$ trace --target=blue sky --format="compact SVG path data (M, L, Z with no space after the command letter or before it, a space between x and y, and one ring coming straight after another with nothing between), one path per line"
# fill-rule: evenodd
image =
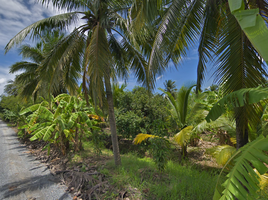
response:
M61 11L55 10L52 6L44 7L39 4L34 0L0 0L0 67L0 94L4 93L3 92L4 86L8 80L14 79L15 75L13 74L9 74L9 67L16 62L23 60L18 54L18 49L15 47L9 51L5 56L4 53L4 48L8 41L13 37L21 30L27 26L33 23L46 17L64 12L65 11ZM180 65L177 71L171 64L167 71L162 75L157 78L156 88L163 87L163 81L170 79L175 81L178 88L185 84L192 82L196 80L196 70L198 59L197 48L192 48L189 52L187 57ZM135 79L131 75L128 81L128 89L132 89L137 84ZM205 88L212 84L213 78L212 80L211 76L209 72L202 88Z

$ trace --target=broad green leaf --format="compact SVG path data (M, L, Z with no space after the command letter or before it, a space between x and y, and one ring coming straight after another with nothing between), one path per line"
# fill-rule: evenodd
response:
M47 127L47 129L44 134L43 140L46 141L50 138L53 131L54 131L55 126L53 123L51 126Z
M229 5L231 12L236 11L242 9L243 5L244 7L243 0L231 0L233 1L229 1Z
M267 64L268 60L268 45L267 47L268 39L268 29L263 18L259 14L259 9L249 9L245 10L242 0L228 0L230 8L232 13L236 18L241 27L248 38L255 48L264 59Z
M236 151L237 150L233 147L228 145L221 145L223 146L219 146L215 147L213 154L214 158L215 157L218 164L223 166L223 164L224 166L227 162L232 156Z
M239 90L231 93L225 96L216 103L215 104L210 111L205 119L206 119L208 123L211 119L213 121L220 117L225 111L226 106L240 107L245 105L246 104L250 104L257 103L268 98L268 88L263 88L257 87L259 88L248 88Z
M30 141L35 141L33 140L41 139L43 136L47 128L48 127L43 128L42 126L41 128L39 128L31 134L33 135L30 139Z
M187 126L174 136L174 141L180 145L180 146L184 146L189 140L192 134L193 126Z
M268 169L263 163L268 164L268 156L263 150L268 151L268 138L261 135L257 139L250 143L249 143L241 148L239 150L233 157L234 165L228 174L227 179L222 185L225 189L222 192L221 198L219 198L218 184L216 186L215 195L214 193L215 200L218 199L224 200L231 199L252 199L256 198L256 192L259 188L259 184L261 179L260 175L264 174ZM256 167L256 170L252 169ZM228 164L227 162L225 166Z
M20 126L19 125L18 129L25 129L29 127L27 124L26 125Z
M95 126L90 127L94 130L98 130L99 132L101 129L102 128Z
M40 104L36 104L31 106L27 108L26 108L19 113L21 115L23 115L29 112L33 112L37 110L39 108Z
M57 131L55 134L55 135L54 139L57 140L59 136L59 132Z
M71 97L69 94L63 93L65 94L61 94L56 97L55 96L55 101L63 101L61 100L68 102L69 102Z
M70 131L66 129L64 129L64 133L67 139L69 137L70 133Z

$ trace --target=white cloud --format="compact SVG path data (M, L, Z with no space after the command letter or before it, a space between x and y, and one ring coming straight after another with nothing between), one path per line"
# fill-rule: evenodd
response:
M158 77L157 76L156 81L160 80L163 76L164 75L162 75Z
M0 86L2 83L6 83L6 78L0 78Z
M9 80L13 80L15 78L16 74L9 74L9 68L6 66L0 66L0 93L1 95L4 91L4 87L8 82Z
M34 0L29 0L27 6L23 0L0 0L0 49L3 49L10 39L12 38L23 29L35 22L50 16L59 14L64 13L64 10L58 10L52 7L52 5L44 6L38 3Z
M0 52L1 56L4 54L4 48L11 38L12 38L20 31L33 23L46 17L51 16L57 14L63 13L63 11L56 10L52 8L52 4L45 7L40 4L36 3L36 0L29 0L26 5L25 0L0 0ZM1 57L0 63L0 94L3 93L4 87L8 81L14 79L16 74L9 74L9 66L13 64L17 61L21 59L17 55L17 51L14 47L8 54L8 56ZM25 40L25 42L30 42L27 40Z

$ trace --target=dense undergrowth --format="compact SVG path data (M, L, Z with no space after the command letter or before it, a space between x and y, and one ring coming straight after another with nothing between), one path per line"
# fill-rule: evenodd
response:
M219 169L215 168L205 169L186 160L181 162L169 160L164 171L159 171L152 158L148 157L141 158L135 154L131 153L122 154L122 166L116 168L112 159L112 152L107 149L102 149L100 154L96 154L95 148L93 144L89 142L84 142L84 150L69 157L71 166L80 163L86 163L86 160L95 156L94 162L91 161L93 165L98 165L99 172L105 175L107 179L114 189L106 192L103 196L104 199L116 199L119 195L119 193L125 193L126 197L133 199L190 199L212 199L215 185L217 180Z
M225 188L220 184L229 178L225 176L231 172L229 168L223 172L218 183L221 166L215 162L224 158L222 165L227 162L230 156L235 152L235 125L231 119L232 111L227 107L226 114L214 122L209 123L203 119L220 96L219 92L208 91L197 96L191 92L191 88L182 87L175 98L169 93L162 91L169 96L164 98L158 94L149 94L144 88L138 87L131 91L126 92L122 91L115 99L116 119L120 152L122 159L122 165L115 167L112 158L112 146L111 133L107 120L107 114L104 107L102 111L91 102L87 103L83 95L73 96L62 94L47 100L40 98L37 103L21 104L15 108L15 101L10 101L13 107L8 104L9 97L3 98L1 102L3 119L9 121L19 128L18 136L26 140L36 142L43 141L39 153L43 148L42 158L47 162L51 162L53 173L61 175L68 186L68 190L78 197L84 199L197 199L219 199L215 194L215 185L219 183L216 191L223 194ZM218 156L216 160L212 156L218 151L216 145L226 145L221 147L222 152L218 155L225 155L226 146L232 151L226 156ZM253 192L255 199L266 199L266 186L259 193ZM256 141L258 136L253 129L249 138ZM240 152L250 165L251 161L246 152ZM255 188L261 187L258 181L254 180ZM55 155L48 156L49 152L57 151ZM265 144L266 138L261 138L261 132L259 137ZM59 162L53 164L54 160L64 160ZM261 150L267 150L264 144ZM265 119L262 126L266 127ZM265 166L261 169L264 174ZM244 175L250 180L251 176ZM234 172L234 176L238 173Z

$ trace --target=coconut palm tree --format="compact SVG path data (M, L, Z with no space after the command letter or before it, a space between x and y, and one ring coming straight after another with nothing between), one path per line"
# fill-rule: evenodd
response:
M17 62L10 67L10 73L14 73L24 71L17 75L12 85L20 86L19 95L23 98L27 99L32 96L36 99L38 95L40 96L47 97L47 94L51 93L55 96L62 93L67 93L67 91L72 94L74 94L78 88L78 84L77 83L80 76L80 69L73 69L72 65L67 66L43 65L43 61L45 60L47 55L51 50L55 44L64 39L64 35L57 30L50 32L52 33L47 32L41 36L39 36L41 41L37 43L35 47L31 47L30 45L22 45L20 48L20 53L24 59L28 59L31 61L25 61ZM55 71L59 72L57 78L54 77Z
M171 93L174 98L175 96L175 92L177 91L175 81L170 80L166 80L164 83L165 89L164 88L165 92L167 92Z
M39 34L44 30L56 28L60 29L65 29L78 20L81 24L77 27L61 42L56 45L46 58L42 65L53 65L62 66L68 64L77 65L81 64L83 68L83 90L87 99L87 88L91 88L94 95L101 99L105 87L109 113L109 117L114 156L116 165L121 165L115 122L111 79L115 79L117 75L126 79L128 70L134 70L136 76L141 83L149 85L151 80L147 79L145 72L147 65L139 50L140 46L136 44L133 36L128 28L129 21L126 15L131 4L131 1L125 0L61 0L39 0L41 3L46 5L50 3L56 8L68 10L68 12L41 20L27 27L10 40L6 47L6 52L15 45L20 43L30 32L32 36Z
M4 87L4 92L7 94L11 96L17 96L20 92L21 87L22 89L22 85L21 85L16 82L12 80L10 80L9 79L8 84L7 83Z
M124 83L120 86L118 82L115 83L114 84L113 82L112 87L114 102L114 107L118 108L118 104L119 100L118 99L120 96L121 95L125 92L124 90L127 86L128 85Z
M263 60L242 30L234 16L230 12L229 6L227 0L169 0L165 1L155 1L157 9L166 11L160 20L149 58L147 76L151 76L154 80L154 70L163 69L167 67L170 60L176 63L185 56L188 48L197 43L199 44L198 50L199 58L197 69L197 88L200 89L204 79L207 65L213 63L215 71L214 75L217 83L221 88L224 96L225 95L243 88L255 87L265 84L265 78L268 75ZM261 105L246 105L235 109L235 113L237 142L237 149L248 143L248 126L256 123L260 120L258 113ZM132 17L137 21L143 21L147 19L147 21L155 21L159 18L155 7L149 7L148 1L138 1L135 5L142 14L137 15ZM259 14L267 23L268 5L265 0L244 0L245 9L252 8L259 8Z

